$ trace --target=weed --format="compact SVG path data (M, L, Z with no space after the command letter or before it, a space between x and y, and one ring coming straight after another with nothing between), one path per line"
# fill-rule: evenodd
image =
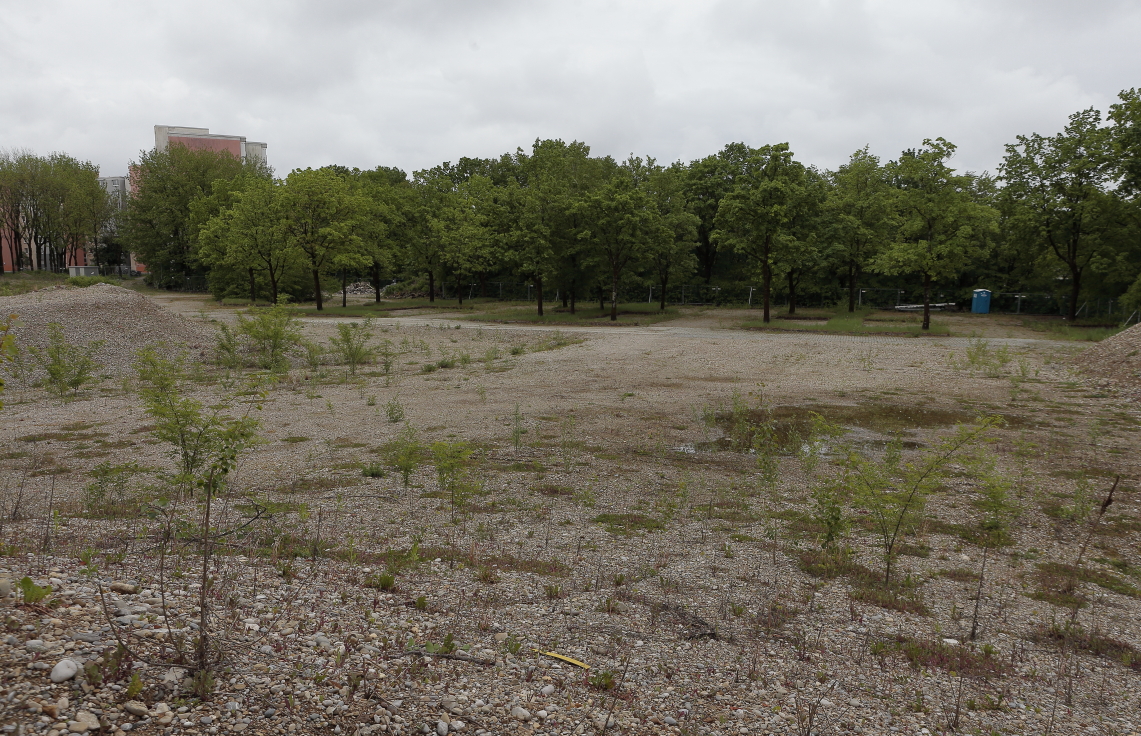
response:
M486 565L482 565L476 569L476 579L480 582L486 584L493 584L499 582L499 577L497 573L492 567Z
M389 423L398 423L404 420L405 416L405 410L398 398L395 396L385 403L384 409L386 418Z
M381 463L377 462L369 462L362 469L362 474L364 477L375 478L383 478L386 474Z
M544 587L544 591L547 598L553 600L559 599L564 596L562 586L555 584L549 584Z
M370 361L375 357L376 348L368 343L372 337L372 323L371 318L366 318L362 324L354 322L350 323L342 323L337 325L337 335L330 338L330 344L332 349L338 356L343 364L348 366L350 375L355 375L357 367Z
M51 322L48 326L48 344L46 348L31 347L27 350L46 374L45 381L49 389L63 399L70 390L74 396L83 385L93 382L96 378L95 373L100 366L92 357L103 346L103 341L95 341L83 347L66 342L61 324Z
M28 604L38 604L52 593L52 586L39 586L29 577L25 576L19 581L18 586L21 592L24 602Z
M599 670L589 674L589 684L593 687L604 691L608 691L614 688L617 684L615 679L616 673L611 670Z
M396 580L394 575L390 573L374 573L363 583L364 587L373 588L388 592L396 590Z
M628 535L640 531L661 531L666 528L666 524L660 520L639 513L602 513L592 519L596 523L605 524L609 533Z

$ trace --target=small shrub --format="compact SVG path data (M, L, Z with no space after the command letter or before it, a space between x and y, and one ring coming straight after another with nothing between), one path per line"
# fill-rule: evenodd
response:
M591 686L601 690L607 691L612 689L616 686L615 673L610 670L600 670L592 673L589 677L589 682Z
M386 592L390 592L396 589L396 580L394 575L390 573L375 573L364 581L364 587L378 589Z
M524 354L526 350L525 346L521 345L516 345L510 348L510 354L514 356L518 356Z
M371 462L362 467L362 474L364 477L375 478L383 478L386 474L381 463L377 462Z
M555 600L560 599L563 594L561 585L551 584L547 584L544 589L545 594L548 599Z
M121 284L121 280L103 276L74 276L67 279L67 283L72 286L83 288L89 287L98 284L104 284L117 285Z
M338 334L330 339L330 346L340 359L342 363L348 366L351 375L355 375L357 367L372 360L376 353L376 348L368 343L372 339L371 318L366 318L362 324L354 323L344 323L336 325Z
M476 579L480 582L486 584L493 584L499 582L499 577L495 570L489 566L485 565L482 565L477 568L476 575Z
M417 610L422 611L426 611L428 607L427 601L425 596L422 595L414 600L414 606Z
M405 416L405 410L397 397L394 397L387 402L384 407L386 419L390 423L398 423L404 420Z
M510 635L504 640L503 645L507 652L514 656L518 655L522 651L523 643L512 635Z
M45 382L48 388L62 399L70 390L74 395L84 385L96 380L95 373L101 366L93 360L94 353L103 345L103 341L94 341L83 347L66 342L61 324L51 322L48 326L48 346L44 348L30 347L28 351L39 366L46 374Z
M22 594L24 602L30 604L36 604L45 599L52 591L52 586L38 586L30 578L26 576L19 581L18 586Z

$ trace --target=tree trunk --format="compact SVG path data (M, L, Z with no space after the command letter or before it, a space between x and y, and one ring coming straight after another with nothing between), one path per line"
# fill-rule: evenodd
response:
M534 281L536 290L537 308L537 316L544 316L543 307L543 302L542 277L535 277Z
M347 275L346 271L342 270L342 308L347 308Z
M251 266L248 270L250 293L250 300L251 306L256 305L256 284L254 270Z
M924 292L923 313L922 330L926 331L930 329L930 291L931 279L929 273L924 273Z
M562 304L562 309L568 309L569 298L568 291L565 289L561 289L560 292Z
M268 272L270 281L272 304L277 306L278 300L278 281L273 268L271 267Z
M849 301L848 310L852 314L855 310L857 296L856 273L855 262L851 259L848 264L849 294Z
M1071 285L1071 296L1068 308L1068 318L1071 322L1077 318L1078 300L1080 296L1080 292L1081 270L1071 265L1072 284Z
M478 275L480 286L480 294L481 298L487 298L487 287L486 273L481 271Z
M612 273L611 296L611 310L610 321L617 321L617 289L618 271L613 269Z
M792 315L796 313L796 292L797 280L794 275L794 270L790 268L788 275L789 301L788 315Z
M323 298L321 286L320 270L315 268L312 271L314 280L316 308L319 312L323 310Z
M981 596L985 579L985 572L989 550L989 543L984 545L984 554L981 565L979 582L976 593L976 599L972 619L972 626L967 640L973 641L976 639L978 624L978 620L981 602Z
M600 311L605 312L605 290L603 286L599 284L599 286Z
M375 302L378 303L381 301L381 296L380 273L379 265L374 262L372 266L371 273L375 296Z
M434 272L431 270L428 271L429 287L429 299L430 303L435 301L434 300L435 295L434 290Z
M770 304L771 290L772 270L768 255L768 250L766 246L762 268L762 290L763 312L763 323L770 323Z
M660 304L660 311L664 311L666 307L666 290L668 282L668 277L662 277L660 284L661 289Z
M457 285L456 290L458 302L459 306L462 306L463 302L462 286L461 279L459 275L457 275Z

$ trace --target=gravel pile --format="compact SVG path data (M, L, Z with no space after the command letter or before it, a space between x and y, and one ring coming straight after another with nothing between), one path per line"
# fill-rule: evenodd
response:
M103 365L103 373L111 375L121 375L129 372L137 349L160 342L198 352L211 342L211 331L165 309L139 293L113 285L99 284L86 288L57 287L15 296L0 298L0 314L18 314L17 326L13 330L17 346L25 350L30 346L45 347L48 343L48 324L59 323L68 342L81 345L101 340L104 344L95 352L95 359Z
M1077 363L1087 371L1103 377L1133 383L1141 383L1141 324L1138 324L1083 351L1077 358Z

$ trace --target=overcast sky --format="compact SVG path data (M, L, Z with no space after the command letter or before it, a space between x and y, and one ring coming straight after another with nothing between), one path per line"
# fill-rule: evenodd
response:
M195 126L267 142L269 161L278 173L335 163L368 169L381 163L411 171L465 156L486 157L529 146L536 137L585 140L596 154L654 156L663 162L709 155L731 140L756 145L787 141L805 162L833 168L866 143L885 160L929 137L942 136L959 145L958 168L994 171L1005 145L1021 133L1054 133L1075 110L1093 106L1105 111L1122 88L1141 86L1141 1L1012 0L744 1L456 0L452 2L357 0L174 3L73 0L0 0L0 147L63 152L97 163L105 175L125 174L127 163L154 145L154 124Z

